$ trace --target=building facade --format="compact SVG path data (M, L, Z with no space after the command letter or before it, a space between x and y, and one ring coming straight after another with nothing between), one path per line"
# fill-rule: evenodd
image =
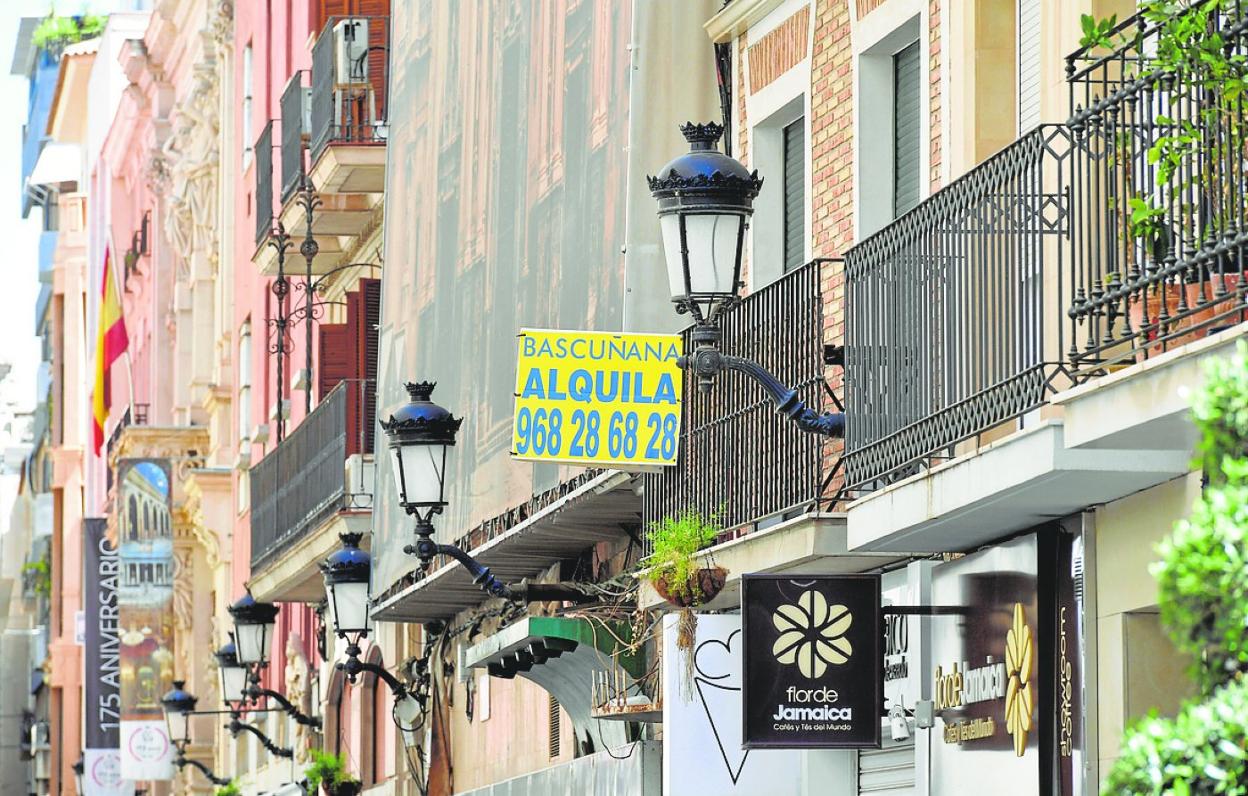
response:
M38 328L46 355L32 437L0 562L0 595L10 594L0 689L21 699L32 793L73 793L74 766L96 727L78 622L94 616L81 573L97 526L118 551L120 777L149 792L205 792L228 779L247 794L296 793L321 753L334 754L367 795L534 793L946 794L1007 780L1016 793L1094 793L1133 717L1179 707L1183 666L1159 622L1150 552L1200 492L1183 390L1245 333L1226 213L1183 211L1244 194L1232 171L1217 191L1170 204L1168 250L1148 249L1123 228L1122 203L1156 175L1146 155L1154 128L1131 125L1143 88L1122 78L1155 37L1128 0L826 0L446 2L165 0L148 11L113 14L98 35L51 49L20 39L13 70L31 79L24 196L45 218ZM640 469L524 461L516 456L516 354L529 330L681 334L687 352L699 341L672 306L656 204L646 179L687 149L680 123L722 123L721 148L763 178L742 250L741 301L722 316L720 347L763 366L815 412L844 413L844 438L809 433L778 412L754 380L724 372L704 391L686 374L675 464ZM743 749L743 577L757 573L801 583L821 575L878 575L884 642L878 749ZM425 567L414 551L416 521L400 505L385 427L414 384L459 419L432 537L490 569L471 573L446 547ZM717 526L699 561L726 571L691 620L645 579L653 526L695 511ZM371 556L370 631L357 647L336 633L322 565L356 537ZM103 370L111 399L98 452L91 443L101 318L110 319L113 290L126 328L125 353ZM248 645L247 613L275 613L247 699L228 698L230 661ZM169 739L157 704L177 684L200 699L186 739ZM1081 46L1080 16L1117 17L1139 36L1099 51ZM1177 84L1162 99L1182 104L1198 88ZM482 594L492 575L511 597Z

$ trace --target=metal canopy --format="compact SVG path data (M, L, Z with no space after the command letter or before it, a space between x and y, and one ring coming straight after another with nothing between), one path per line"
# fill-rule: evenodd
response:
M624 527L639 525L642 509L642 499L633 488L631 474L608 470L470 553L506 584L533 577L557 562L577 555L598 542L620 538ZM434 570L426 577L375 604L372 616L377 621L424 623L433 620L445 620L468 608L479 604L486 598L465 570L455 562Z

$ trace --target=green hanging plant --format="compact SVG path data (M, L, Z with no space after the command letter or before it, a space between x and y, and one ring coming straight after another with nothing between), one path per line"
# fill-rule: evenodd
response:
M326 794L357 794L363 785L347 773L343 756L332 754L318 750L310 750L312 764L304 770L308 793L314 793L323 786Z
M215 796L241 796L241 790L235 781L231 781L226 785L215 790Z
M713 544L721 530L716 513L706 516L694 510L688 510L676 516L669 516L651 525L646 535L653 551L645 562L649 568L644 577L668 600L678 605L694 605L708 599L699 574L703 569L698 553Z

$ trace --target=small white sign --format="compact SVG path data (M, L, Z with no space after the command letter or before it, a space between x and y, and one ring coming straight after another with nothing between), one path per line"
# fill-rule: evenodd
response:
M75 644L81 645L85 644L85 634L86 626L84 610L78 610L75 614L75 631L74 638Z

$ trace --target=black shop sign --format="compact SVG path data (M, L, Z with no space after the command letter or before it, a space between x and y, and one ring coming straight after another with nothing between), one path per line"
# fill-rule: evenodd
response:
M881 710L884 703L882 646L881 583L878 575L805 576L744 575L742 579L744 670L743 695L743 748L879 748L881 741Z

